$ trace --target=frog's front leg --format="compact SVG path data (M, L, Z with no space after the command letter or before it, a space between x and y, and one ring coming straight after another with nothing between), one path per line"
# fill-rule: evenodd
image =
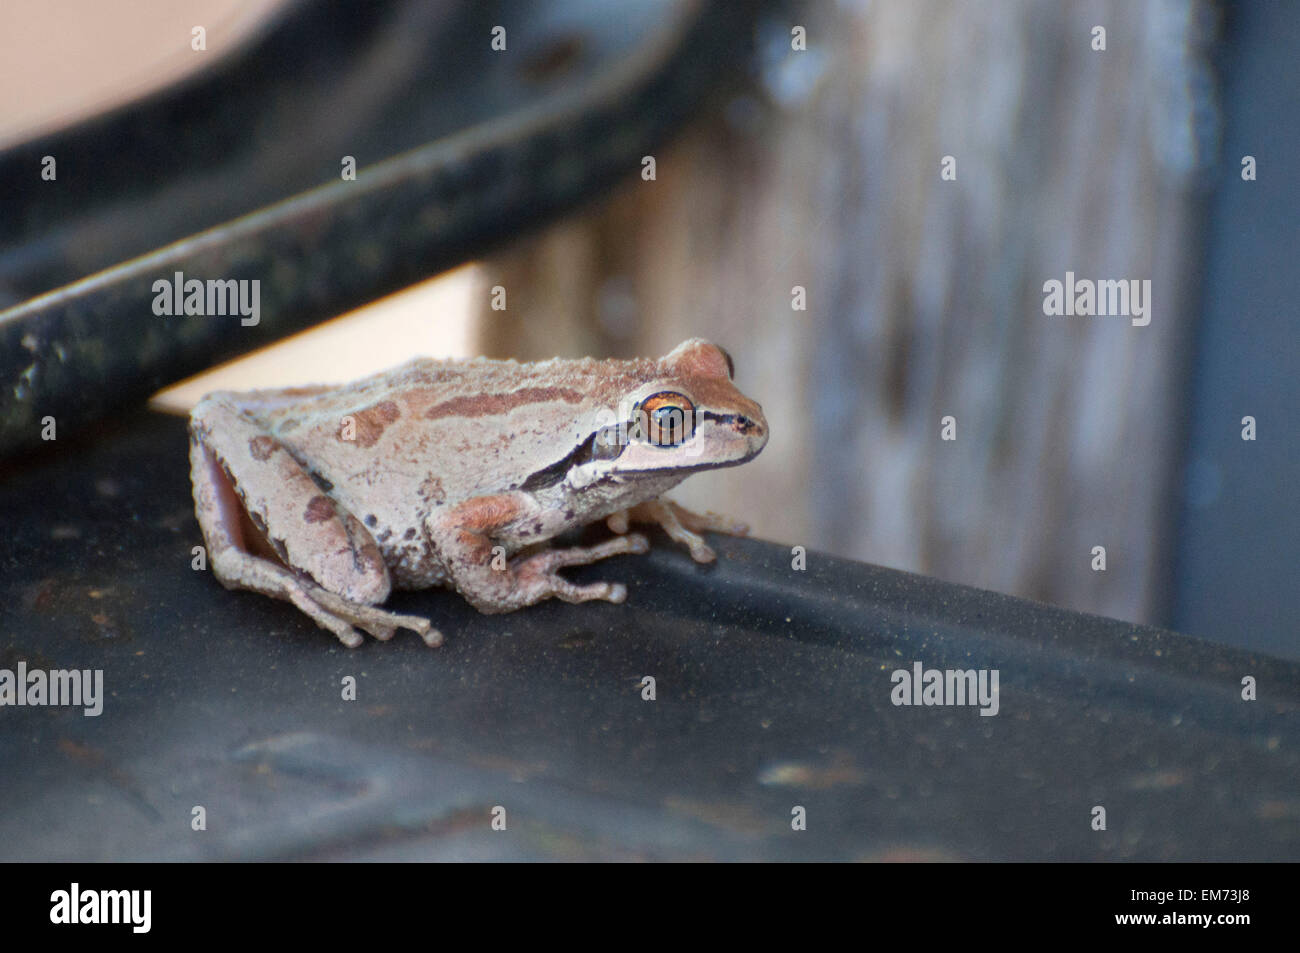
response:
M628 509L616 512L607 518L607 524L612 531L621 534L626 533L631 522L655 523L659 525L672 540L687 547L695 561L703 563L713 562L717 555L698 533L707 531L735 535L747 535L748 525L714 513L697 514L664 497L640 503Z
M439 553L456 589L482 613L498 613L512 611L552 597L571 603L599 600L621 603L626 597L626 587L618 583L575 584L559 575L559 568L588 564L616 555L648 552L648 542L641 534L624 535L593 547L550 548L504 561L497 541L521 524L536 519L539 511L534 501L524 493L506 493L473 498L430 519L427 530L431 539L440 540Z
M335 633L346 646L356 647L364 641L355 626L384 641L399 628L413 628L430 646L441 644L442 638L426 619L374 608L388 597L392 585L379 548L365 526L320 490L311 476L285 448L224 397L214 394L197 407L191 422L191 472L196 509L215 577L227 588L245 588L291 602L321 626Z

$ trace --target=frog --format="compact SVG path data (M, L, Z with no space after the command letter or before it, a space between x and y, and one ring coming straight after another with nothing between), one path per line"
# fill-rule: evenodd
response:
M628 588L620 582L575 583L559 570L649 550L648 540L633 523L657 525L701 564L717 558L701 533L745 534L746 525L715 513L693 513L664 496L691 474L747 463L764 450L769 429L760 405L736 389L734 361L725 349L699 337L686 340L661 358L516 360L418 358L350 383L207 393L189 416L189 453L195 510L212 573L223 586L286 600L351 649L411 629L433 648L445 640L429 619L382 608L392 591L449 587L485 615L515 611L545 600L625 602ZM611 537L592 545L554 546L555 537L604 520Z

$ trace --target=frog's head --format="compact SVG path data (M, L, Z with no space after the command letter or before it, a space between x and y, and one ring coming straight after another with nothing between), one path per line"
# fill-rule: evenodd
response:
M768 440L767 424L759 405L739 392L732 382L734 367L730 356L722 349L700 338L687 340L658 361L605 362L599 376L606 386L590 417L580 422L567 455L528 478L523 489L539 489L563 482L575 489L606 481L625 483L641 480L680 479L698 470L739 465L757 456Z
M596 436L597 449L604 440L615 464L611 471L624 474L698 470L738 465L755 457L767 443L768 429L761 407L738 390L733 383L734 363L725 350L701 338L688 339L656 363L652 376L626 395L617 414L619 431Z

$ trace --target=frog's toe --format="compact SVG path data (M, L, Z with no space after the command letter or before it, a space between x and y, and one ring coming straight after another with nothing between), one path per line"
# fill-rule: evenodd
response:
M429 620L418 616L394 613L368 606L356 606L350 620L353 624L365 630L377 640L386 641L392 639L398 628L414 630L428 646L435 647L442 644L442 636L432 626Z
M442 644L442 636L432 626L429 620L419 616L395 613L372 606L352 602L326 590L317 589L310 595L325 615L337 622L338 626L321 624L335 632L348 647L358 647L364 640L352 627L361 628L379 641L391 640L399 628L410 629L418 633L426 644L435 647ZM342 630L352 633L349 638ZM314 613L313 618L320 620Z
M677 518L679 523L685 528L696 533L713 532L731 535L743 536L748 534L749 528L747 524L713 512L697 513L687 509L670 500L662 500Z
M613 532L617 534L626 534L630 527L630 510L624 509L609 515L606 520L607 527Z
M716 553L702 538L697 535L692 533L690 538L686 540L689 550L691 556L694 561L702 563L710 563L716 560Z
M334 630L343 644L349 648L358 648L365 642L364 637L353 628L345 624L343 628Z
M551 595L566 602L573 603L600 600L616 603L623 603L627 596L626 586L620 583L594 583L581 585L572 583L556 574L548 578Z
M349 622L323 606L300 586L287 589L286 595L293 604L321 627L333 632L343 644L349 648L358 648L364 641L363 636L355 630Z

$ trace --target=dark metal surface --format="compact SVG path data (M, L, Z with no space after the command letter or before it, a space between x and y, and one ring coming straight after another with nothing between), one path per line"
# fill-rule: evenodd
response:
M0 475L6 538L0 556L0 667L103 668L107 701L99 718L60 708L0 708L0 859L523 858L1300 860L1300 666L1187 638L811 553L806 571L792 570L789 549L764 542L718 539L719 564L703 569L658 536L651 556L614 559L574 575L628 581L627 604L545 605L503 616L480 616L448 591L399 594L395 607L428 614L449 635L446 647L431 651L411 634L349 652L287 604L224 588L189 564L199 539L188 488L184 421L142 414L93 440L22 461ZM983 718L975 708L893 707L889 673L917 661L936 668L996 667L1001 675L1000 714ZM1244 675L1258 679L1259 701L1240 700ZM1108 831L1090 829L1093 805L1107 808ZM341 701L341 678L356 676L358 700ZM793 806L807 808L808 830L791 831ZM505 807L507 831L490 830L490 810ZM207 831L190 830L194 806L207 809ZM640 679L657 678L657 700L642 700Z
M759 5L686 0L431 2L427 0L316 1L298 3L265 36L194 76L139 103L0 155L0 181L5 183L0 229L0 454L39 443L43 417L54 416L63 434L112 410L139 402L164 385L444 270L639 170L641 159L716 87L745 68ZM240 314L157 316L154 283L180 273L187 279L260 282L260 321L244 327ZM39 178L46 154L58 160L56 181ZM493 26L506 28L506 52L491 49ZM345 154L356 158L356 181L340 178Z

